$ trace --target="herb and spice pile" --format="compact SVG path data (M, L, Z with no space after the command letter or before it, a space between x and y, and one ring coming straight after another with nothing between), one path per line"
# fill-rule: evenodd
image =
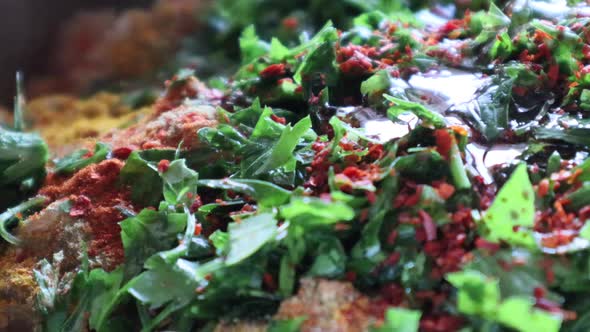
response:
M61 154L39 134L26 131L28 112L20 78L13 123L0 126L0 331L419 331L427 332L466 331L590 331L590 184L590 7L578 1L344 1L340 2L310 1L296 6L279 1L215 1L200 27L169 60L183 66L191 53L199 60L169 76L155 101L134 90L117 92L115 104L133 100L116 127Z

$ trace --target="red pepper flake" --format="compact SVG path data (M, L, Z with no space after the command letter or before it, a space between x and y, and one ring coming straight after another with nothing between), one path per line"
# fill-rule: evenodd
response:
M390 245L394 245L397 238L399 233L395 230L391 232L390 232L387 238L386 243Z
M437 186L435 190L440 197L445 200L449 199L453 194L454 194L455 190L454 186L445 182L442 182L441 184Z
M500 249L500 245L497 243L490 242L482 238L477 238L475 241L475 246L480 249L484 249L492 253L496 252Z
M89 151L84 155L81 157L85 159L92 157L94 154L94 152L93 151Z
M275 281L273 276L269 273L267 272L263 274L263 282L264 284L269 290L274 291L278 288L277 285L276 281Z
M334 230L337 231L345 231L350 229L351 227L351 225L346 223L336 223L334 226Z
M391 254L382 262L383 266L390 266L394 265L398 263L401 257L401 255L399 252L395 252Z
M134 149L130 147L120 147L113 150L113 155L114 157L122 160L126 160L133 151Z
M273 64L271 65L270 65L260 72L260 76L264 79L273 79L281 77L285 75L286 73L285 65L283 64Z
M280 117L274 114L271 114L270 116L273 121L278 123L281 124L285 125L286 123L286 119L284 117Z
M378 160L382 158L384 154L383 147L381 144L371 144L369 147L368 152L366 158L367 158L373 161Z
M190 207L190 211L194 213L195 212L203 205L201 198L197 195L194 199L193 202Z
M419 210L418 213L421 219L422 219L423 225L426 235L426 240L429 241L436 239L437 235L437 227L433 220L429 214L423 210Z
M589 219L590 217L590 205L589 205L580 209L578 213L578 216L581 221L585 221Z
M390 283L383 286L380 290L379 294L381 294L384 299L391 305L395 306L400 305L403 301L405 297L405 292L403 287L399 285L394 283Z
M447 159L452 145L453 139L448 130L444 129L439 129L434 132L434 134L436 142L436 149L439 154L444 158Z
M40 189L40 193L48 198L48 203L65 198L70 198L73 202L73 208L69 211L75 216L83 215L91 238L89 242L88 255L94 257L99 254L105 258L105 269L113 269L124 261L124 253L120 235L121 230L118 223L125 218L117 207L122 206L137 211L140 207L131 205L130 193L128 189L120 187L119 178L120 170L125 163L117 159L110 159L89 166L81 170L68 179L47 177L44 187Z
M157 166L158 171L161 173L165 173L168 169L170 165L170 161L166 159L161 159L163 160L160 160Z
M355 281L357 276L355 271L347 271L345 274L345 279L348 281L353 282Z
M297 29L299 25L299 22L297 18L293 17L286 17L282 22L283 27L287 28L285 29L293 30Z
M537 192L540 198L544 197L548 194L549 190L550 184L548 179L544 179L540 181L539 184L537 188Z
M201 223L199 223L195 225L194 235L197 236L199 236L202 232L203 228Z
M533 294L536 299L539 299L544 297L546 293L545 289L541 287L535 287L533 291Z
M87 196L83 195L78 195L75 199L71 208L69 214L72 217L79 217L85 215L91 207L91 201Z
M550 80L554 85L555 83L559 77L559 66L556 64L552 64L549 68L547 75Z

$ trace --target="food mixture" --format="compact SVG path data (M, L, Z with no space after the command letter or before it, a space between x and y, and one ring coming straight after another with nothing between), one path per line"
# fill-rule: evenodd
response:
M470 331L590 331L590 325L590 185L590 7L579 1L406 1L400 0L285 3L281 1L242 0L205 2L169 1L168 15L157 15L164 1L148 12L118 17L143 17L155 33L142 45L123 43L116 35L100 45L124 45L126 51L113 58L139 66L83 63L88 79L77 70L61 78L69 84L46 83L44 91L60 92L26 101L21 83L12 116L3 116L0 139L0 331L421 331L425 332ZM138 52L152 46L150 38L172 36L162 52ZM182 66L158 87L155 64L164 68L160 74ZM162 31L161 19L172 13L184 19Z

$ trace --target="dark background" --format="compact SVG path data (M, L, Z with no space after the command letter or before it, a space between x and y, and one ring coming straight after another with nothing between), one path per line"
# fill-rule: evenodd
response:
M0 105L11 107L15 86L14 77L17 70L23 71L26 78L43 71L47 64L49 47L55 40L55 36L61 23L69 18L76 12L83 9L87 10L105 8L123 9L133 7L145 7L151 4L153 0L0 0Z

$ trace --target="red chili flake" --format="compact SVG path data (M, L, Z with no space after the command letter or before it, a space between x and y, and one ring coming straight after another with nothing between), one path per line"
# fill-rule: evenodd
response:
M527 89L525 87L521 86L514 86L512 89L513 93L514 93L519 96L525 96L527 93Z
M480 249L484 249L490 251L491 253L495 253L496 252L500 249L500 245L497 243L490 242L482 238L477 238L475 241L475 246Z
M75 198L72 206L70 210L69 215L72 217L79 217L85 215L91 207L91 201L87 196L83 195L80 195Z
M375 192L371 191L367 191L366 190L365 195L369 203L374 204L376 201L376 196Z
M355 56L351 58L340 64L340 69L342 73L352 75L357 75L364 74L372 70L372 65L369 59L364 57L360 58L360 57Z
M546 293L545 289L541 287L535 287L533 291L533 294L536 299L539 299L544 297Z
M260 72L260 76L264 79L271 79L278 78L285 75L286 73L285 65L283 64L273 64L271 65L270 65Z
M203 227L202 229L202 225L203 224L199 223L195 225L194 235L197 236L198 236L202 233Z
M391 254L381 263L385 266L390 266L394 265L398 263L401 257L401 254L397 252L395 252Z
M193 202L190 207L190 211L194 213L195 212L203 205L201 198L197 195L194 199Z
M406 207L410 207L416 205L420 200L422 192L423 187L421 185L416 187L414 193L412 194L409 193L410 188L404 188L396 197L394 201L394 208Z
M357 276L355 271L347 271L345 274L345 279L348 281L353 282L355 281Z
M336 223L334 226L334 230L339 231L345 231L350 229L351 227L351 225L346 223Z
M549 68L547 75L550 80L554 85L557 80L558 80L559 72L559 66L556 64L552 64Z
M270 273L266 272L263 276L263 282L266 287L272 291L276 290L278 288L273 276Z
M95 154L94 153L93 151L88 151L87 153L82 156L82 158L86 159L91 157Z
M114 157L122 160L126 160L132 152L133 152L134 148L128 147L120 147L113 150L113 155Z
M278 123L281 124L285 125L286 123L286 119L284 117L280 117L274 114L270 114L272 115L270 116L273 121Z
M286 28L290 30L294 30L298 28L299 24L299 21L294 17L287 17L282 21L282 25Z
M589 219L590 217L590 205L589 205L582 208L578 211L578 216L581 221L585 221Z
M544 179L539 182L539 184L537 190L539 197L544 197L548 194L549 190L550 184L548 179Z
M387 244L391 245L395 244L395 242L399 234L395 229L394 231L390 232L386 240Z
M428 255L428 256L435 257L439 256L441 254L442 246L439 242L434 241L430 241L430 242L425 243L423 249L424 253Z
M445 182L443 182L438 186L437 186L435 190L440 197L445 200L449 199L453 194L454 194L455 190L454 186Z
M381 144L371 144L369 147L368 152L366 158L368 158L373 161L378 160L382 158L384 154L383 147Z
M163 160L160 160L157 166L158 171L161 173L165 173L168 169L170 165L170 161L165 159L161 159Z
M403 287L399 285L394 283L384 285L379 292L384 299L391 305L395 306L400 305L403 301L405 297L405 292Z
M453 142L453 138L448 131L449 130L443 129L439 129L434 132L434 134L436 142L436 149L439 154L444 158L447 159Z
M437 227L436 225L429 214L423 210L419 210L418 213L421 219L422 219L423 225L426 235L426 240L429 241L436 239Z
M425 332L437 332L458 331L463 325L464 320L461 317L449 315L437 315L439 316L432 315L428 315L422 317L420 321L420 331Z

